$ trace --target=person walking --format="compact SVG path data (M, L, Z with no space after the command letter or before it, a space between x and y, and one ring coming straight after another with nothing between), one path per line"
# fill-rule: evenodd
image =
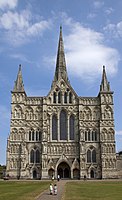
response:
M54 195L57 195L57 186L58 185L54 184Z
M50 195L54 194L53 193L53 187L51 183L50 185Z
M54 181L55 177L54 179L54 175L52 175L52 181Z
M60 176L59 173L57 177L58 181L60 180Z

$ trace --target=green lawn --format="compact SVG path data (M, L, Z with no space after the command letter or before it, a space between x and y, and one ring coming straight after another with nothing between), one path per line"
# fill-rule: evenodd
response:
M96 182L89 181L86 181L82 182L68 182L66 185L65 189L64 200L122 200L122 182L112 181L113 182L101 181Z
M81 181L77 182L70 182L66 183L65 190L65 192L63 200L122 200L122 182L118 181L93 181ZM7 180L9 181L0 181L0 200L34 200L36 196L37 196L43 191L49 187L50 182L48 181L13 181Z
M13 181L7 180L9 181L0 181L0 200L34 200L34 197L38 196L40 193L49 187L49 182L47 181Z

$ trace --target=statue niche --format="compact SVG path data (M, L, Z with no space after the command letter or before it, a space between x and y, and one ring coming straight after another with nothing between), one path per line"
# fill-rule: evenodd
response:
M92 118L92 113L90 108L88 107L86 107L83 112L83 120L91 120Z
M110 106L106 106L104 110L104 119L109 119L113 118L113 114L112 109Z

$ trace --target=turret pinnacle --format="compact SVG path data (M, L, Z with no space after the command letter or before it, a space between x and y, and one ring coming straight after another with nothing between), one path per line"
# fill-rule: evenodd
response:
M15 80L15 84L14 87L13 92L26 92L24 90L24 86L22 76L21 65L19 65L19 69L16 81Z
M58 47L57 58L56 67L54 81L60 80L59 79L60 77L64 79L64 80L68 80L66 66L65 58L64 49L63 41L62 32L62 28L60 25L60 31L59 42Z
M103 70L102 79L100 87L100 91L103 92L109 92L110 91L110 87L109 83L107 79L105 68L105 66L103 66Z

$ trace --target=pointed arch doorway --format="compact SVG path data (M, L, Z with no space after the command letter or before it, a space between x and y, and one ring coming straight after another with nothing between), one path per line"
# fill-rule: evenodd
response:
M33 179L37 179L37 172L34 168L33 173Z
M60 178L65 178L63 179L67 178L71 178L71 173L70 166L65 162L61 162L58 166L57 171L57 175L60 175Z
M95 178L95 173L93 169L92 169L90 173L90 175L92 179Z

